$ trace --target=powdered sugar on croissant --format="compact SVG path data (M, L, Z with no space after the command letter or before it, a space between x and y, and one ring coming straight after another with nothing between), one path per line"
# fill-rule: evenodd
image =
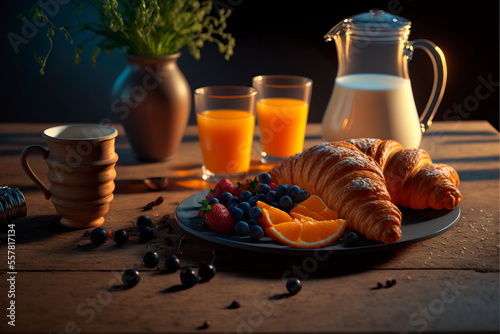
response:
M398 142L391 140L383 140L367 138L347 140L376 161L383 171L392 202L399 205L416 209L432 208L437 209L452 209L461 202L462 198L458 187L460 180L457 172L449 165L433 163L428 153L422 149L404 149Z
M382 171L376 162L371 158L364 154L355 145L345 142L331 142L317 145L312 148L287 159L270 171L274 181L278 183L295 184L308 191L321 197L330 208L338 213L340 217L346 219L349 227L358 231L370 239L390 243L399 240L401 236L401 212L391 201L390 195L387 189Z

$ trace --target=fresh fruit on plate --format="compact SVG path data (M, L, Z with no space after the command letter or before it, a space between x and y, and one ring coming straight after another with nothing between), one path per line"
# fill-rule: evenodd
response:
M336 213L328 207L320 197L316 195L312 195L307 199L300 203L292 209L290 210L290 214L293 218L295 213L296 213L313 218L317 220L322 220L337 219L338 217Z
M273 240L279 243L287 245L295 248L308 249L317 248L325 246L340 238L344 232L346 227L346 221L342 219L317 221L311 218L298 220L296 217L293 221L280 223L265 229L267 235Z
M201 209L203 213L203 218L205 223L212 229L217 232L222 233L234 233L235 224L230 212L223 204L219 203L210 204L205 200L203 200Z

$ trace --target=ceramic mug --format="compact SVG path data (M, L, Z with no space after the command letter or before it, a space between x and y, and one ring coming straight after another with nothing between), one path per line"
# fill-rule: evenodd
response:
M48 128L42 134L48 145L48 149L37 145L28 146L23 151L21 155L22 168L44 194L46 198L51 200L56 210L62 217L60 221L62 225L73 228L87 228L99 226L104 222L104 216L109 210L110 204L113 198L113 192L115 187L114 180L116 176L115 165L119 157L115 152L115 139L118 130L107 126L81 124L83 125L65 125ZM34 153L40 153L45 160L48 167L47 177L50 183L50 188L46 187L34 173L28 163L27 158Z

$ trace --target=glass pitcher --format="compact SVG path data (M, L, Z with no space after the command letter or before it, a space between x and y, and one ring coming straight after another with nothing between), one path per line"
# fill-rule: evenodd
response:
M422 133L431 125L433 117L442 99L447 78L447 71L445 58L442 50L429 40L423 39L408 41L411 24L407 19L377 9L349 17L340 22L325 35L325 41L335 40L339 64L332 95L322 120L322 135L325 140L334 141L352 138L367 138L392 139L398 141L406 148L417 148L420 144ZM412 58L414 49L423 49L431 58L434 71L434 82L430 98L419 119L415 104L408 69L408 63Z

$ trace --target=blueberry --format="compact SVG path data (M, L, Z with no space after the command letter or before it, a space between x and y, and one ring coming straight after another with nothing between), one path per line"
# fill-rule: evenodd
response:
M122 277L122 281L124 288L128 289L133 287L138 284L141 278L141 276L138 270L134 269L128 269L123 272Z
M297 278L289 278L286 283L286 288L288 292L292 295L294 295L298 293L301 289L302 285L300 280Z
M260 193L257 197L258 201L265 202L266 200L266 194L262 193Z
M113 238L117 245L123 245L128 241L129 237L128 231L124 229L119 229L114 233L114 237Z
M281 208L278 202L274 201L270 203L270 205L276 208L281 209Z
M219 203L219 201L216 197L212 197L208 202L209 205Z
M355 244L358 240L358 234L355 232L349 232L345 234L343 238L345 242L346 245L351 245Z
M237 203L234 203L227 205L227 208L229 212L234 208L238 207L238 204Z
M261 183L258 188L258 192L262 194L266 194L270 189L271 191L271 187L267 184L263 183Z
M264 184L268 184L272 182L272 178L270 174L266 173L262 173L258 175L258 179L260 183Z
M283 196L279 199L279 204L283 209L288 210L292 208L294 204L294 203L291 197L287 195Z
M216 268L211 264L201 264L199 270L199 274L200 278L204 281L208 281L214 277L216 273Z
M248 223L244 221L238 221L235 225L235 233L239 236L247 236L249 233L250 227Z
M234 203L238 204L240 203L240 199L238 197L234 196L232 197L228 200L227 205L230 205Z
M232 217L234 221L238 221L242 220L244 216L244 211L237 207L234 207L230 212Z
M270 203L276 200L278 196L275 190L269 190L266 195L266 202L269 203Z
M298 202L299 203L309 198L310 196L308 192L309 191L304 190L300 190L295 199L297 203Z
M190 267L183 268L180 274L180 278L181 282L184 287L189 288L193 286L197 283L199 279L199 275L197 271Z
M249 216L252 220L253 219L257 220L261 218L263 213L262 214L262 209L260 207L254 206L249 211Z
M168 272L174 272L179 269L180 269L181 265L181 262L179 258L175 255L172 255L168 257L165 262L166 268Z
M94 229L90 232L90 241L94 244L98 245L102 244L106 241L108 237L107 232L104 228L99 227Z
M279 197L284 196L288 194L289 186L286 184L281 184L277 186L276 191Z
M249 218L251 219L248 219L247 223L249 226L250 227L254 225L259 225L259 222L255 219Z
M293 185L288 188L288 194L290 197L295 198L301 190L299 186L295 185Z
M146 267L153 268L157 266L159 262L160 257L158 253L155 251L149 251L145 253L143 259L144 264Z
M240 196L241 201L246 202L250 199L249 198L253 196L253 193L252 192L247 190L248 191L243 191Z
M136 226L139 228L143 226L146 227L152 226L153 222L151 218L148 216L142 215L144 216L139 216L136 221Z
M239 204L238 207L240 209L244 212L245 215L248 215L249 209L250 211L251 205L247 202L243 202Z
M261 239L264 235L264 231L260 225L253 225L250 229L249 234L251 239L256 240L257 240Z
M223 192L219 197L219 199L220 203L225 204L229 203L227 202L234 196L229 192Z
M143 242L147 242L151 241L154 237L154 229L151 227L147 226L143 227L145 226L138 228L138 233L139 239Z
M258 197L257 196L253 196L249 198L247 202L248 204L249 202L250 206L255 206L258 200Z

